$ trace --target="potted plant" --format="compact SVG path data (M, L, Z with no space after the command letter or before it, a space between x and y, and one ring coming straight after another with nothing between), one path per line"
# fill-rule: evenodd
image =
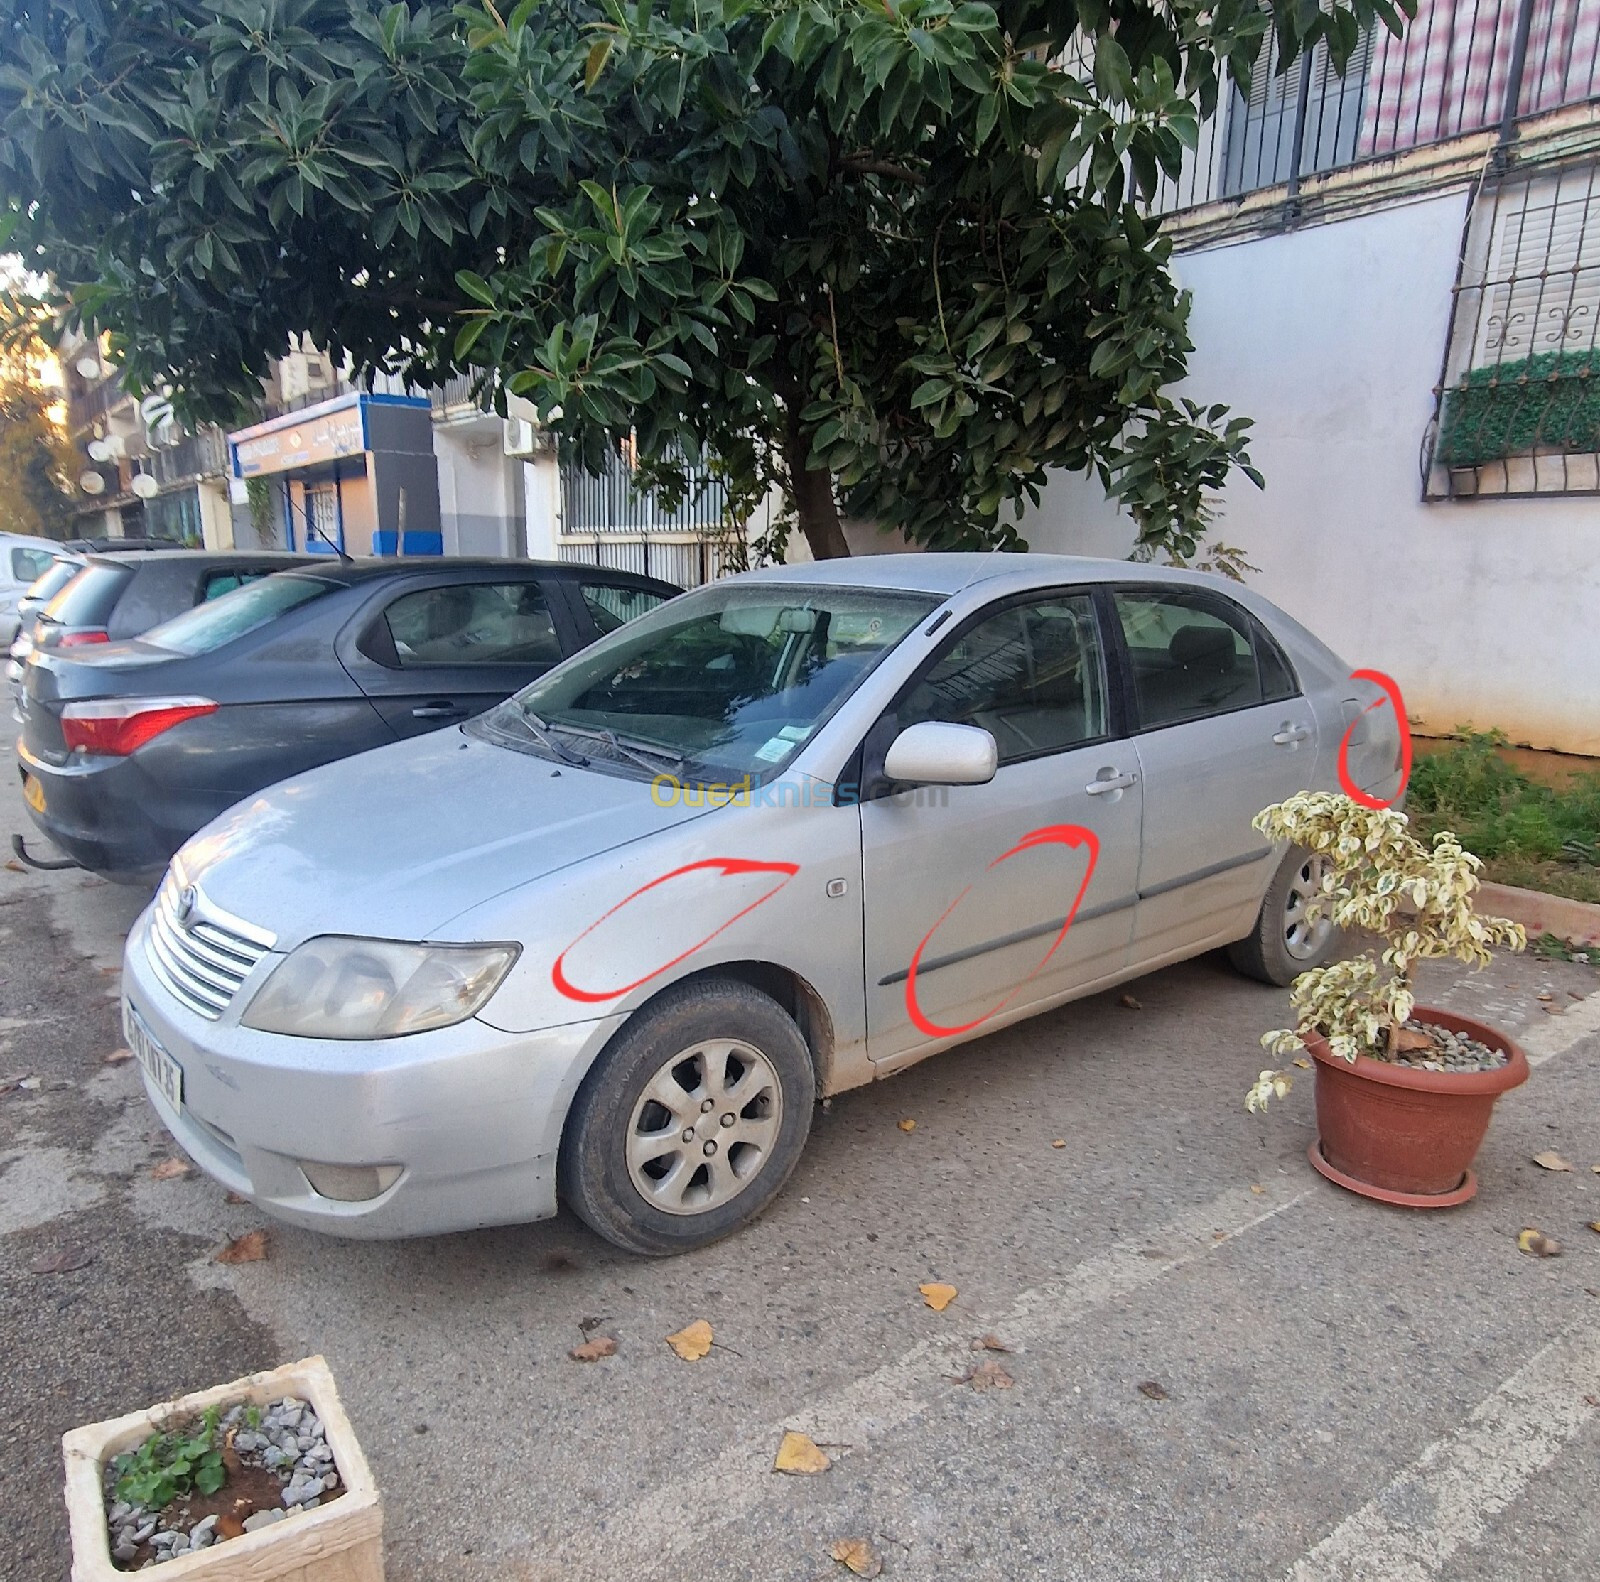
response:
M1305 792L1263 810L1253 824L1271 840L1285 840L1325 858L1322 906L1339 927L1378 935L1382 947L1302 973L1290 990L1299 1025L1266 1034L1261 1043L1280 1055L1304 1047L1315 1062L1318 1138L1308 1152L1315 1169L1344 1188L1385 1202L1415 1207L1446 1207L1466 1201L1477 1191L1471 1166L1498 1096L1528 1079L1527 1058L1508 1036L1470 1018L1416 1004L1412 984L1417 965L1426 959L1454 958L1484 967L1495 944L1524 949L1527 937L1520 924L1474 914L1480 862L1450 833L1436 835L1430 850L1412 833L1405 815L1391 808L1366 808L1341 793ZM1247 1107L1255 1112L1290 1091L1291 1072L1267 1069L1248 1092Z
M322 1357L314 1357L65 1434L63 1441L74 1582L110 1582L158 1563L163 1577L262 1582L383 1582L382 1515L379 1495Z

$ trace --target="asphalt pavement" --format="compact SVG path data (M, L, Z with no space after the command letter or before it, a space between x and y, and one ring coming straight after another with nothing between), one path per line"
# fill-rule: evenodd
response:
M784 1196L758 1224L712 1250L662 1263L627 1258L565 1216L540 1225L391 1244L346 1243L274 1224L197 1174L157 1180L151 1170L177 1152L146 1105L135 1069L103 1060L119 1043L115 973L123 934L145 898L83 875L0 871L0 1076L40 1079L0 1095L0 1577L32 1582L68 1574L58 1437L65 1429L314 1352L327 1356L384 1494L389 1582L590 1579L803 1582L850 1575L830 1552L839 1539L867 1539L895 1578L1349 1582L1569 1582L1593 1576L1600 1549L1600 1233L1600 972L1582 965L1503 955L1486 973L1430 972L1423 998L1470 1011L1524 1037L1533 1079L1502 1100L1478 1165L1479 1197L1448 1213L1391 1210L1345 1194L1310 1171L1310 1076L1272 1115L1246 1115L1242 1093L1263 1063L1257 1037L1286 1019L1286 997L1200 959L968 1045L829 1105ZM785 1429L807 1432L833 1461L815 1477L771 1471ZM0 736L0 838L27 827L7 740ZM267 1226L267 1260L224 1267L213 1256L231 1237ZM682 1362L664 1339L698 1318L714 1328L709 1355ZM1563 1256L1537 1260L1516 1246L1525 1225L1561 1239ZM567 1355L588 1334L616 1337L617 1355L587 1364ZM984 1360L1002 1366L1010 1385L958 1382ZM930 1281L957 1288L941 1313L918 1293ZM1576 1168L1552 1172L1532 1160L1553 1148ZM989 1334L1009 1350L972 1351Z

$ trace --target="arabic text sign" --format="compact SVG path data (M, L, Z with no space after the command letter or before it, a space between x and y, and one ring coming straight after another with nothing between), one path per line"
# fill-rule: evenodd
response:
M361 453L365 449L362 415L358 404L310 418L306 422L233 441L236 473L243 477L279 473Z

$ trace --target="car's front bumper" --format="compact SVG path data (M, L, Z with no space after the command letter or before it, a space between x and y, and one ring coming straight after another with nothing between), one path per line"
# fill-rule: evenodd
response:
M614 1017L523 1034L505 1034L474 1019L453 1027L391 1040L352 1042L296 1038L246 1029L236 1022L239 1010L282 956L270 954L242 985L236 1001L218 1022L202 1017L174 998L151 968L145 945L148 912L129 935L124 961L123 1000L183 1071L183 1105L176 1110L146 1078L146 1092L165 1125L206 1173L282 1220L349 1237L395 1238L535 1220L555 1213L555 1158L567 1109L578 1082L621 1019ZM403 1173L386 1191L362 1202L337 1201L314 1191L299 1161L333 1165L400 1165Z

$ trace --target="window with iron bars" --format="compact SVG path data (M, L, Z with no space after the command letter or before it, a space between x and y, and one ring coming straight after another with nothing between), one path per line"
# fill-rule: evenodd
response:
M1485 180L1474 201L1455 292L1449 343L1424 458L1424 493L1427 498L1600 492L1600 354L1595 350L1600 313L1600 163L1593 160L1522 170Z

